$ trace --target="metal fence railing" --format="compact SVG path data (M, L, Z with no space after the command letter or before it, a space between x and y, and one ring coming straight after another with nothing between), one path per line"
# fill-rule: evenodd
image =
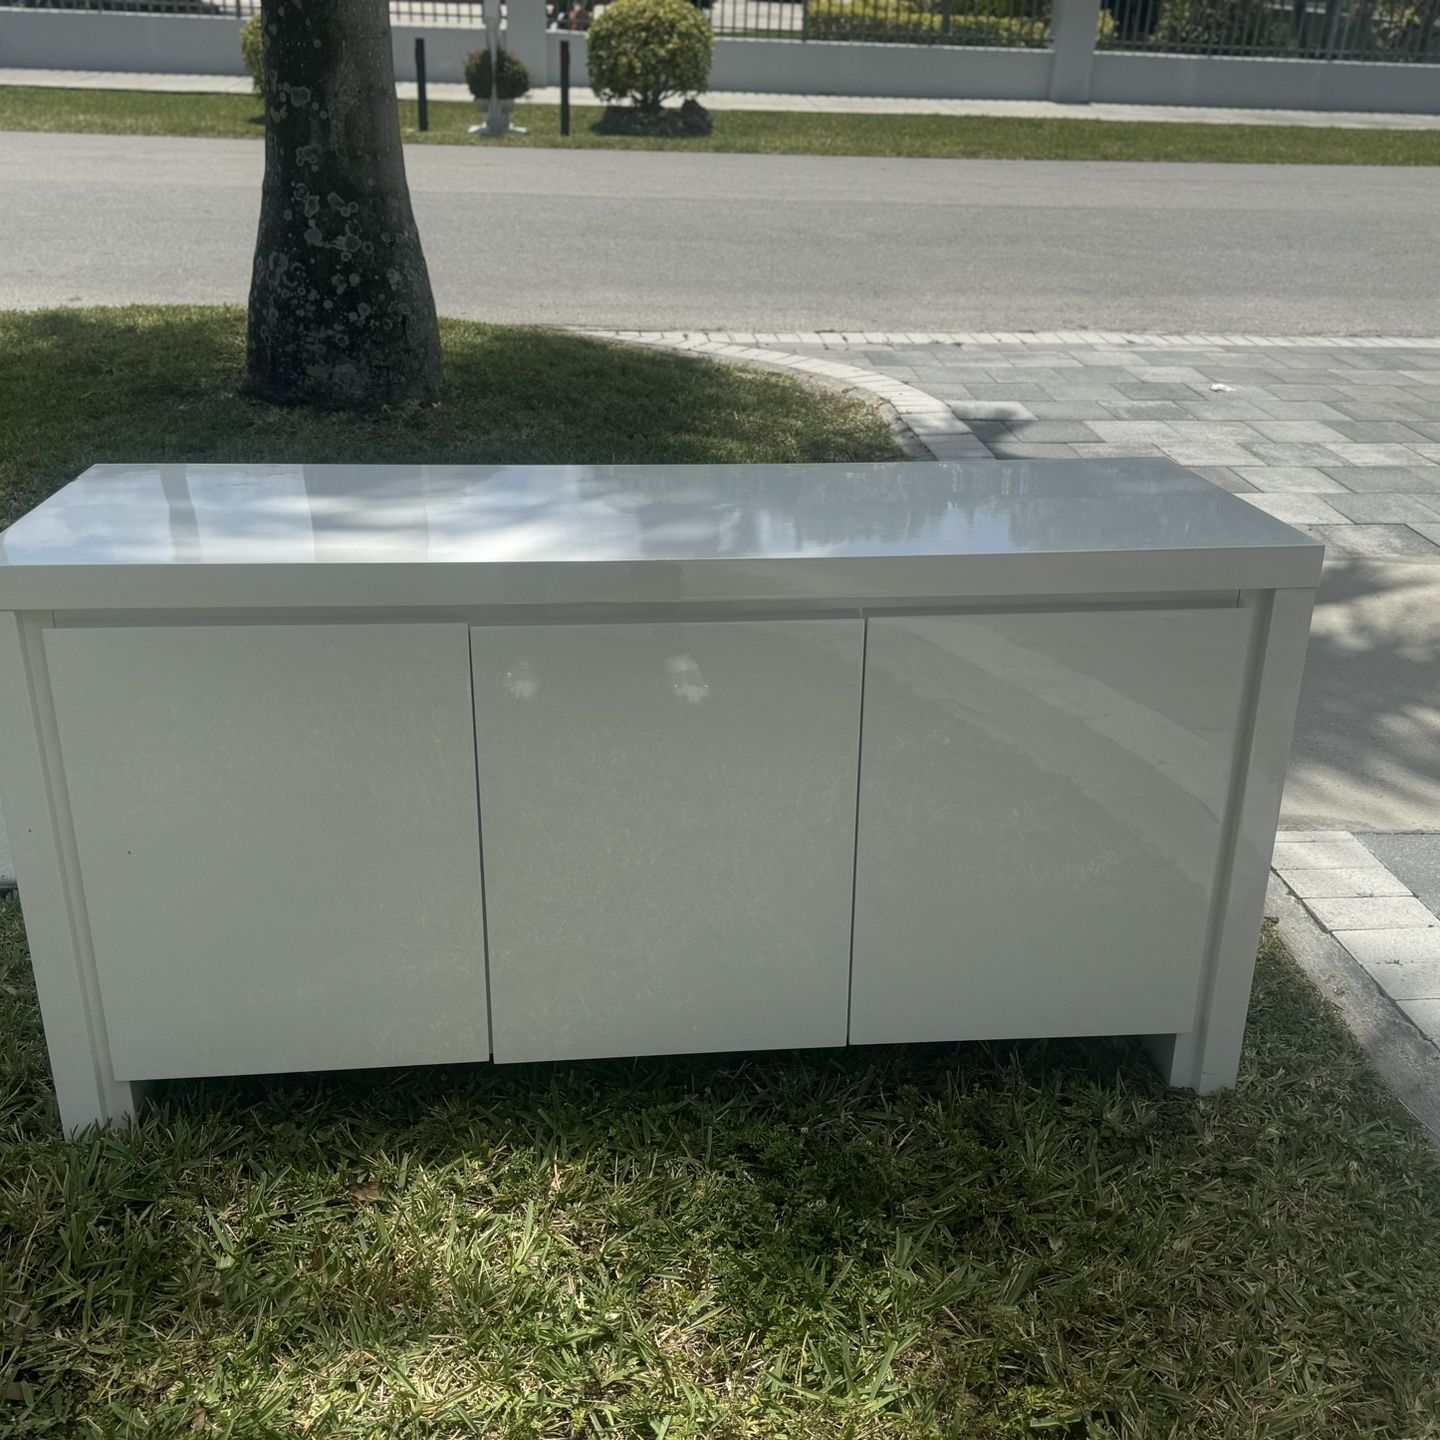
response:
M1106 0L1114 25L1102 25L1097 43L1100 48L1157 53L1334 60L1440 63L1440 0L1263 0Z
M945 45L970 45L1043 48L1050 44L1051 0L713 0L708 4L700 3L708 12L717 35L756 38L779 38Z
M191 15L247 18L260 10L260 0L0 0L0 8L15 8L122 13ZM481 0L390 0L391 23L482 26L483 21Z
M4 0L4 8L20 8L96 12L219 15L246 16L259 8L259 0L244 0L244 4L231 0L122 0L75 0Z
M699 7L706 10L717 35L757 38L799 39L804 37L806 0L714 0L709 4L703 4Z
M1440 64L1440 0L1104 0L1096 42L1101 49L1150 53ZM1051 0L694 0L707 13L717 35L730 37L1037 48L1051 46ZM0 0L3 7L245 17L259 10L260 0ZM391 0L390 10L393 23L482 27L484 11L480 0ZM545 0L552 24L570 25L569 14L576 11L580 27L603 8L604 0Z

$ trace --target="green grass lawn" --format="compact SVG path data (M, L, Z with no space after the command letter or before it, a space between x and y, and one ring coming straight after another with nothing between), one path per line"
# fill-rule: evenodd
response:
M1166 1091L1134 1045L1115 1041L867 1048L840 1052L383 1072L169 1085L135 1131L60 1143L17 903L0 901L0 1424L6 1437L522 1437L745 1437L999 1440L1003 1437L1425 1440L1440 1433L1440 1165L1330 1010L1272 939L1264 942L1240 1087L1220 1098Z
M473 106L448 101L430 104L430 131L419 134L414 102L400 102L401 122L407 142L496 146L674 149L744 153L972 158L1404 165L1440 165L1440 131L1398 132L1293 127L1010 118L715 111L715 133L705 138L654 140L600 136L591 131L602 111L592 107L575 107L571 137L559 135L558 106L518 105L515 118L530 134L497 142L467 136L466 127L479 119ZM0 87L0 129L102 133L261 138L264 112L252 97Z
M899 458L900 452L886 424L864 403L811 390L790 378L553 331L442 320L447 385L440 405L371 417L277 409L239 395L244 349L244 312L200 306L0 312L0 526L8 523L89 465L101 461L448 462L783 462Z

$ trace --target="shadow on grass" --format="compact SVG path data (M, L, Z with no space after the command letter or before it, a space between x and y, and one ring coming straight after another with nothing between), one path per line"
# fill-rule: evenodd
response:
M239 395L244 358L244 315L238 310L187 306L0 313L0 523L8 523L92 463L192 461L406 463L656 463L837 461L898 458L885 422L860 402L814 392L784 377L553 331L442 321L446 384L440 405L360 416L275 408Z

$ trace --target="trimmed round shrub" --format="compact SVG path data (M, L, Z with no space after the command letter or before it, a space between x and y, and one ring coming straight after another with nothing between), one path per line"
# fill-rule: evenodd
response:
M629 101L642 110L657 110L666 98L678 95L694 96L706 89L713 52L713 31L707 18L688 0L616 0L595 21L588 34L588 64L591 87L606 102Z
M515 100L525 95L530 90L530 80L527 69L519 59L502 47L498 52L498 97L502 100ZM487 100L491 97L492 80L490 55L488 49L471 53L467 58L464 69L466 83L475 98Z
M263 94L265 74L262 22L262 15L257 11L241 28L240 41L244 66L252 80L253 88L256 94Z

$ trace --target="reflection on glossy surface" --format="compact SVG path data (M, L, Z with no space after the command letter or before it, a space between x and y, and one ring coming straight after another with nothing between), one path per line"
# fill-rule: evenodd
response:
M863 621L833 620L476 627L472 647L495 1058L504 1061L844 1044L845 1037ZM534 686L518 695L513 678L523 671Z
M1250 614L1238 608L1186 611L890 618L869 621L856 881L851 1037L856 1043L1098 1033L1165 1033L1189 1030L1193 1021L1241 697Z
M1312 546L1310 539L1166 460L1104 461L917 462L770 466L469 466L206 465L96 466L0 535L0 565L485 562L1075 553L1087 551Z

